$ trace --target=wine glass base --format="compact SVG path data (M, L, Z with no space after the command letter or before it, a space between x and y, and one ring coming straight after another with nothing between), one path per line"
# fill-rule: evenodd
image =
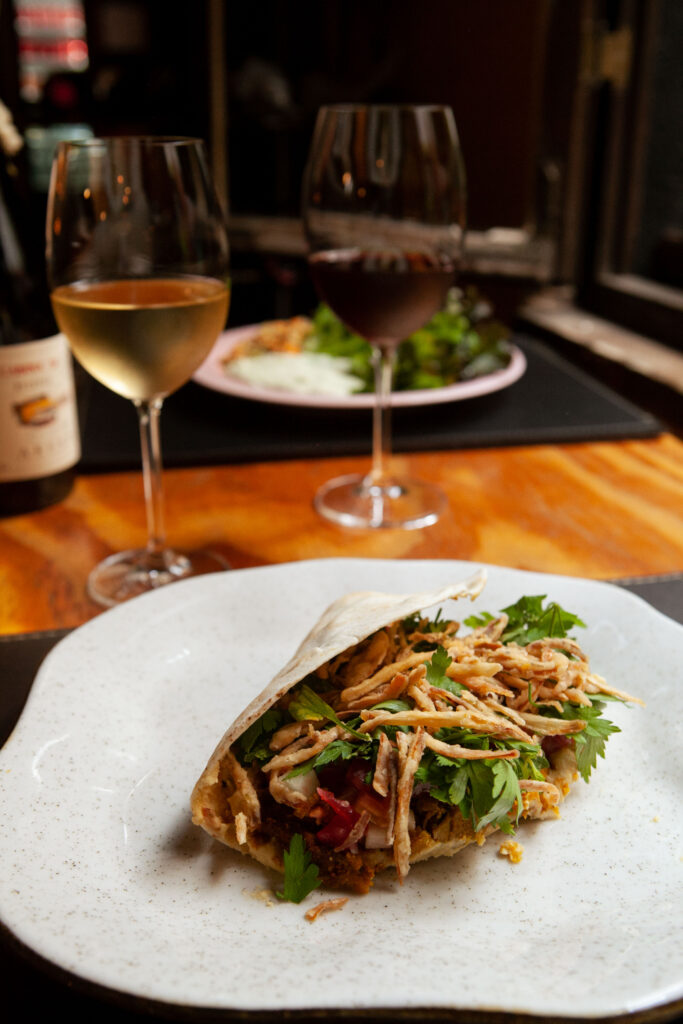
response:
M205 550L199 550L188 555L168 550L159 555L152 556L145 548L121 552L110 556L97 565L90 573L87 584L88 595L94 601L106 607L113 607L141 594L149 592L176 581L203 574L220 571L230 568L227 562L217 553Z
M367 477L359 475L349 475L331 480L318 490L314 500L314 505L319 514L331 521L343 526L376 529L381 528L418 529L434 524L443 513L447 504L446 496L437 486L417 480L401 478L388 480L381 485L375 484Z

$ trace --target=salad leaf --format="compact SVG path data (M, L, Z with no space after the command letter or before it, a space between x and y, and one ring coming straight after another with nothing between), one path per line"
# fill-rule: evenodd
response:
M555 709L546 707L538 710L548 717L557 717L567 720L579 719L586 722L586 728L581 732L573 735L578 769L584 781L588 782L593 768L597 766L597 756L605 758L605 744L610 734L622 731L619 727L601 716L605 705L604 701L589 694L591 706L578 706L567 702L563 703L562 711L559 715Z
M441 688L457 694L463 689L463 685L451 679L446 675L446 671L452 662L453 659L449 656L443 646L439 645L433 655L430 662L427 663L426 674L427 681L433 686Z
M438 800L458 807L465 819L471 820L475 830L479 831L490 824L495 824L505 832L513 830L509 815L517 801L516 820L521 810L521 792L516 767L519 761L496 759L471 760L462 758L451 759L438 754L424 756L415 776L415 781L429 783L431 796Z
M361 740L367 741L368 737L352 728L350 722L342 722L336 714L332 707L328 704L306 684L303 684L297 692L295 697L289 704L288 711L294 720L315 720L326 719L343 728Z
M239 740L241 759L244 763L250 763L255 760L265 761L272 757L272 752L269 747L270 738L283 722L284 716L282 712L274 708L270 708L245 730Z
M501 610L508 616L508 623L501 637L501 641L505 644L515 642L522 646L545 637L566 637L574 626L585 627L585 623L576 615L565 610L555 602L551 602L544 607L543 602L547 599L545 594L535 596L523 596L514 604ZM480 615L473 615L465 619L465 624L474 628L484 626L495 618L490 613L485 612Z
M371 710L387 710L393 713L397 713L401 711L410 711L412 707L410 703L401 699L396 698L392 699L389 699L372 706Z
M462 291L454 287L449 291L445 307L436 313L426 325L402 341L398 348L393 387L398 391L439 387L492 372L506 366L510 359L506 328L491 318L490 310L474 290ZM372 349L366 340L350 331L324 303L314 311L312 333L305 343L306 350L341 356L349 360L351 372L363 382L363 391L373 391Z
M510 831L508 815L517 800L516 820L518 820L522 805L521 791L518 778L511 761L497 759L488 764L484 761L471 761L467 767L472 791L472 818L477 832L491 824L496 824L504 831Z
M340 740L333 740L317 755L309 760L291 769L287 774L286 778L291 778L305 774L312 770L316 770L337 760L348 760L352 758L363 758L370 759L372 755L372 744L368 742L361 744L354 741Z
M306 847L302 836L297 833L292 837L288 851L284 851L284 883L282 891L276 891L276 895L279 899L289 901L298 904L312 891L321 885L318 868L312 861L311 856Z
M369 760L373 760L378 742L377 738L370 734L360 734L348 729L350 724L347 720L342 726L347 730L352 731L355 736L359 736L361 741L341 739L334 740L325 747L319 754L307 761L291 769L287 774L286 778L292 778L323 767L338 760L348 760L352 758L359 758ZM406 701L399 699L390 699L373 706L372 710L387 710L395 713L412 709L411 705ZM397 727L385 726L377 728L376 732L385 731L390 736L397 731ZM401 726L401 731L409 731L408 726Z
M547 762L539 746L521 741L495 739L461 728L442 728L434 736L445 742L482 750L496 749L519 749L520 757L514 760L492 759L471 760L457 757L451 758L430 752L425 754L416 772L415 781L429 784L430 795L439 801L457 806L464 818L471 821L476 832L493 823L504 832L511 833L521 811L522 803L519 780L529 778L540 780L544 778L542 771ZM509 817L516 805L514 821Z
M437 632L447 623L442 617L442 609L439 608L434 619L430 621L425 619L420 613L416 613L403 619L401 625L405 633L409 635L416 631L421 626L424 632Z
M348 360L349 371L363 382L363 391L369 392L373 390L374 382L374 372L372 364L372 348L366 340L349 330L327 305L321 303L312 316L313 327L312 334L305 342L304 348L309 351L323 353Z

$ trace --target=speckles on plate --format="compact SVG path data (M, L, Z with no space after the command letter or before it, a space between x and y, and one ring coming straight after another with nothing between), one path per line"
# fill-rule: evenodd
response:
M174 585L105 613L61 642L46 659L22 719L0 756L0 858L6 870L0 878L0 910L5 924L38 953L92 981L141 996L189 1005L261 1010L343 1006L485 1008L551 1016L567 1014L566 991L572 991L571 1013L588 1018L632 1012L683 994L683 925L670 908L683 902L681 815L664 815L663 808L680 806L680 782L670 770L681 743L670 723L683 721L683 691L677 680L683 653L683 630L623 590L594 582L488 567L489 584L470 611L501 608L525 593L547 593L590 623L584 641L596 671L648 701L647 710L609 707L623 732L612 737L589 786L579 781L556 821L523 825L517 835L526 852L514 869L497 855L497 842L413 867L403 887L387 872L367 897L352 897L342 911L311 927L301 912L323 897L318 891L299 907L246 894L272 891L281 881L247 858L212 841L189 821L190 793L222 731L288 658L327 603L351 590L376 589L403 592L435 587L471 575L479 566L461 562L333 559L218 574ZM334 973L310 970L312 962L335 963ZM461 969L462 942L476 971ZM538 936L542 936L543 970L538 971Z

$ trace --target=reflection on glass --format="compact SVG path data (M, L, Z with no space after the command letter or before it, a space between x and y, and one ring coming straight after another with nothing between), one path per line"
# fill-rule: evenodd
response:
M346 106L322 108L318 115L303 185L303 215L310 248L309 267L318 293L347 326L370 341L374 355L376 401L374 410L372 467L368 475L333 479L316 495L315 506L323 516L346 526L419 528L436 522L446 503L443 493L431 483L395 477L391 471L390 399L393 369L398 343L426 323L443 304L454 277L463 242L466 202L464 169L452 110L442 106Z

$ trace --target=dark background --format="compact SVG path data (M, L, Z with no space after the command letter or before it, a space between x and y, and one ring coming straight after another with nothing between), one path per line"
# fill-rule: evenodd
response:
M229 218L234 285L228 326L310 312L317 302L308 274L299 216L299 187L316 111L322 103L340 101L442 102L454 107L468 174L468 233L461 283L475 285L492 303L498 318L514 326L524 301L550 287L563 289L579 307L674 347L683 348L683 158L680 127L683 117L683 14L680 0L407 0L259 0L251 5L230 0L199 0L178 6L162 0L82 0L88 63L78 72L56 68L29 97L22 81L23 46L16 11L45 6L31 0L0 0L0 94L27 139L45 130L66 132L81 124L96 134L137 133L197 135L207 139L218 187ZM572 360L646 402L654 386L654 404L680 409L680 390L662 394L652 382L631 378L627 360L617 368L558 336L551 339ZM43 180L29 166L40 146L19 157L31 191L28 218L36 266L42 261L46 176L54 136L43 141Z
M88 64L80 73L58 70L47 76L41 95L26 99L21 82L22 43L12 2L0 0L0 96L12 110L20 129L87 124L95 134L138 133L199 135L207 140L218 170L217 182L231 218L235 289L230 325L307 310L314 299L301 258L301 240L290 223L285 241L274 246L249 229L248 217L298 219L300 182L316 111L322 103L343 101L440 102L454 107L468 172L468 218L470 230L515 229L531 242L540 237L560 243L562 191L566 189L579 49L581 4L541 0L434 0L424 3L370 0L261 0L256 4L200 0L189 5L170 5L163 0L84 0ZM504 314L511 312L523 294L554 275L551 259L521 271L515 263L486 276L497 279ZM41 248L44 190L34 182L35 244ZM258 288L263 308L259 317L251 296Z

